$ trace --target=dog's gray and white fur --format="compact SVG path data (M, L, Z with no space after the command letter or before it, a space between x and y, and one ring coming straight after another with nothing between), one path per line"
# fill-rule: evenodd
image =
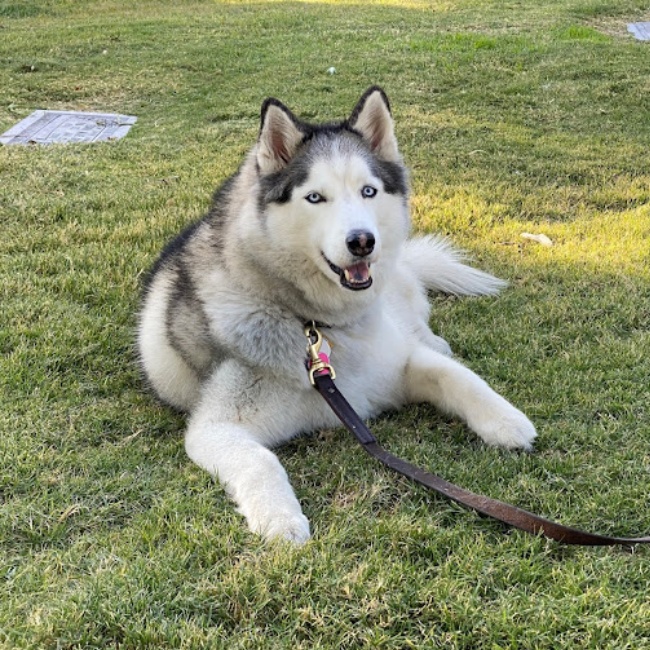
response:
M429 330L428 290L464 295L495 294L505 283L462 263L461 256L442 239L431 237L409 238L408 179L397 145L388 100L382 89L373 86L363 95L347 121L315 126L301 121L280 102L271 98L262 105L260 136L239 170L216 192L211 209L203 219L191 225L166 247L147 281L140 315L138 341L141 361L149 382L161 400L190 414L184 445L191 459L220 480L253 530L268 538L284 538L301 544L310 537L310 529L279 460L269 449L303 432L335 426L338 421L309 383L305 367L305 321L323 323L323 333L331 344L339 388L364 419L411 402L427 402L463 419L486 443L512 449L529 449L536 434L529 420L470 370L451 358L448 344Z

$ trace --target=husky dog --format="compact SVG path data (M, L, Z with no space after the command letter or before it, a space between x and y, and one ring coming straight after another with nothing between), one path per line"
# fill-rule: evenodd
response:
M148 278L139 321L138 343L142 366L152 388L165 403L190 413L184 445L191 460L219 479L253 530L268 539L282 538L303 544L310 536L310 527L278 458L270 449L300 433L339 425L337 419L310 384L305 367L305 322L316 321L330 345L339 388L363 419L414 402L427 402L464 420L486 443L510 449L529 449L537 433L527 418L471 371L451 358L448 344L429 330L428 289L462 295L496 294L504 282L461 263L461 256L446 241L432 237L409 238L408 178L397 146L388 99L381 89L375 86L365 92L347 120L339 123L312 125L300 120L277 99L268 99L262 104L260 136L239 170L216 192L210 212L179 234L164 250Z

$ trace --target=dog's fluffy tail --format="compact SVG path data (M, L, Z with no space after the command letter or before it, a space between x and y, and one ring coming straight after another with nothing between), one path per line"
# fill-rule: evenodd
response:
M471 267L463 263L464 256L462 252L456 249L444 238L432 236L427 236L409 239L403 250L403 262L411 267L417 276L428 290L457 295L494 295L507 286L507 282L480 270Z

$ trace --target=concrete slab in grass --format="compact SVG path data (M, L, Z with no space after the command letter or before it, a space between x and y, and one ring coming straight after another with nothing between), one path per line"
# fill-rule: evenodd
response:
M636 23L628 24L628 31L634 35L637 40L650 41L650 22L642 22Z
M120 139L126 135L133 124L137 121L137 117L115 114L66 111L38 110L33 113L0 136L0 143L5 145L14 144L32 144L77 143L107 141Z

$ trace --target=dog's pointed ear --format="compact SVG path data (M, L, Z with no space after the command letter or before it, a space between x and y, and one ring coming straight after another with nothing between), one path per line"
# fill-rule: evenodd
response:
M390 105L387 97L383 90L377 86L373 86L364 93L354 109L348 121L349 126L360 133L369 145L372 151L376 153L379 157L387 161L396 162L400 161L400 156L394 131L393 121L390 110Z
M257 150L257 162L261 173L265 175L279 171L286 166L293 157L304 136L299 122L287 107L276 99L270 98L263 103L261 111L261 125Z

